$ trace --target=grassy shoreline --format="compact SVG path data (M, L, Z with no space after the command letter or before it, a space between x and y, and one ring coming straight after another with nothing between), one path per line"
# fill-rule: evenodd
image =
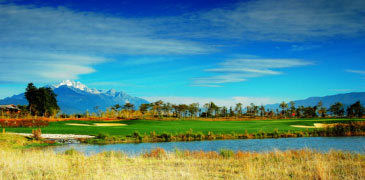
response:
M247 131L243 134L234 133L230 134L215 134L211 132L207 134L200 132L193 132L193 130L188 131L185 133L181 133L177 134L167 133L157 134L153 132L152 133L143 135L138 132L134 132L132 135L120 138L116 136L110 136L106 134L100 134L95 137L97 138L89 139L85 139L80 141L84 143L99 144L122 143L132 143L139 142L137 143L148 142L165 142L188 141L215 140L242 139L253 139L276 138L306 137L332 137L355 136L365 136L365 122L352 122L354 123L338 124L332 127L327 128L317 129L302 131L295 131L281 132L277 130L270 132L259 131L258 133L251 134L247 133Z
M163 149L158 148L137 156L129 156L121 152L110 151L87 156L73 149L68 150L63 153L56 153L52 150L38 149L23 149L27 146L38 142L21 136L6 134L0 134L0 179L96 179L245 179L249 180L268 179L291 179L302 180L307 179L340 180L356 180L365 179L365 154L336 151L331 151L324 153L308 149L283 151L261 152L260 153L252 152L234 151L225 149L218 152L189 151L175 150L175 152L167 152Z
M119 143L163 142L178 141L193 141L231 139L251 139L274 138L300 137L339 136L365 136L365 122L361 119L289 119L287 120L271 120L249 121L210 122L204 121L159 121L141 120L119 121L109 122L111 121L72 121L50 122L49 126L42 128L42 133L69 134L67 133L78 134L87 134L97 136L93 139L80 139L81 142L86 143L100 144ZM311 125L315 123L321 123L332 124L336 123L344 125L329 128L309 129L293 127L292 125L302 125L306 126ZM34 128L5 128L6 131L21 132L28 132ZM101 124L105 123L110 124L124 124L127 126L109 126L105 127L93 126L94 123ZM73 126L68 124L79 124L84 126Z

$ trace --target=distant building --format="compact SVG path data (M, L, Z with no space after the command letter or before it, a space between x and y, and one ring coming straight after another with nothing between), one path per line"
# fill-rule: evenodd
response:
M16 105L12 104L8 105L0 105L0 111L6 113L19 113L20 111L20 110Z

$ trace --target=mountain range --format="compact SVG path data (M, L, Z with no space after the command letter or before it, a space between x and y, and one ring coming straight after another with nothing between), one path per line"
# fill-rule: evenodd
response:
M107 91L99 90L93 88L89 88L85 85L79 82L68 80L66 80L56 85L47 85L46 87L51 87L57 96L57 101L62 113L69 114L79 113L83 113L87 110L90 112L94 112L96 106L99 109L104 111L107 108L117 104L123 105L128 102L134 105L135 109L139 107L140 105L146 103L150 103L146 100L138 97L133 97L129 95L124 92L118 92L113 89ZM0 105L4 104L27 105L28 103L23 93L20 94L16 95L0 100Z
M95 107L97 107L103 111L107 108L117 104L123 105L128 102L134 105L134 108L137 109L140 105L146 103L150 103L146 100L138 97L133 97L129 95L124 92L118 92L113 89L107 91L99 90L93 88L89 88L85 85L79 82L68 80L66 80L56 85L48 85L45 87L50 87L57 95L57 100L62 112L66 114L83 113L87 110L90 112L95 112ZM337 102L344 103L345 107L350 105L358 101L365 103L365 92L352 92L354 93L349 93L333 95L321 97L312 97L302 100L298 100L294 101L296 107L301 106L313 106L317 105L319 101L322 101L324 107L328 108L333 104ZM24 96L24 92L20 94L16 95L0 100L0 105L4 104L27 105L28 103ZM268 109L275 109L279 108L279 104L269 104L264 106Z
M298 100L294 101L296 107L301 106L315 106L319 103L318 102L322 101L323 105L323 107L327 107L328 108L332 105L337 102L341 102L345 107L349 106L357 101L359 101L363 103L361 104L365 104L365 92L351 92L353 93L348 93L332 95L328 96L320 97L312 97L302 100ZM279 108L279 104L271 104L264 106L268 109L275 109Z

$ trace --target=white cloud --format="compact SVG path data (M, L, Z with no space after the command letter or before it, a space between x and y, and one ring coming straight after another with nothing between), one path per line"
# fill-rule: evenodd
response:
M141 54L196 54L205 53L212 50L195 42L179 40L176 38L166 38L155 33L154 28L139 19L132 19L112 17L86 12L78 12L63 8L51 8L43 7L37 8L24 6L8 5L0 5L0 23L1 27L0 31L2 35L1 42L10 46L33 48L41 48L45 50L72 51L92 53Z
M276 41L295 41L316 40L324 38L339 36L351 37L358 36L362 36L365 31L364 21L365 5L365 1L361 0L353 0L349 1L337 0L308 0L304 1L292 0L258 0L239 3L232 7L220 8L201 14L201 18L209 22L209 25L214 27L212 32L219 37L232 38L237 38L253 40Z
M202 42L216 42L211 39L232 39L275 41L296 41L317 40L334 37L354 37L363 36L365 29L364 23L365 1L361 0L344 1L340 0L310 0L306 1L284 0L257 0L243 2L227 7L170 17L148 18L128 18L107 16L95 13L74 11L63 7L52 8L48 7L24 6L9 4L0 4L0 81L27 82L29 79L46 82L50 80L73 79L80 75L95 72L93 65L107 61L103 57L123 54L132 55L176 55L201 54L215 52L217 48ZM219 67L208 69L209 73L217 73L207 77L196 78L196 85L218 87L220 83L241 82L252 77L281 74L282 72L272 69L304 65L300 65L301 60L271 63L267 60L269 66L247 61L250 59L244 59L251 67L242 65L243 61L234 60L222 63ZM145 64L148 59L140 59L134 64ZM293 47L293 50L303 50L314 47ZM235 62L240 67L232 67ZM162 61L166 59L155 59L155 61Z
M276 98L264 97L244 97L240 96L224 98L213 98L197 97L193 97L171 96L162 96L160 97L142 97L145 99L151 102L155 102L156 101L161 100L165 102L169 102L175 104L184 104L199 103L201 107L202 106L206 103L211 102L211 101L218 105L219 106L234 107L237 103L241 103L244 105L242 106L247 106L251 103L258 105L275 104L273 103L281 102L279 101L283 99Z
M365 75L365 70L352 70L348 69L350 70L346 70L346 72L352 73Z
M192 41L179 40L178 38L166 38L155 32L153 28L148 24L143 24L140 19L132 19L112 17L93 13L73 11L62 7L56 8L25 6L21 6L10 4L0 4L0 82L45 82L62 80L67 79L77 79L79 75L91 73L95 72L94 65L108 61L105 57L111 55L118 55L122 54L135 55L172 55L199 54L213 51L213 49ZM143 63L141 60L133 63L138 64ZM142 61L148 61L147 58Z
M247 80L238 76L241 76L237 74L228 74L226 75L219 75L215 76L207 77L194 78L194 84L197 85L208 87L218 87L220 86L215 84L218 84L227 83L242 82Z
M292 45L291 47L291 51L305 51L319 48L321 47L318 45Z
M77 79L79 75L91 73L95 71L91 66L91 65L100 63L108 61L108 60L102 57L94 57L79 55L66 54L38 53L18 53L3 53L0 57L0 82L43 82L56 81L64 79Z
M186 37L200 39L208 38L221 39L234 39L267 41L294 42L301 41L317 41L333 37L351 37L364 36L365 28L364 23L365 1L361 0L353 0L349 1L341 0L308 0L304 1L296 0L252 0L237 3L227 6L200 12L189 13L182 16L174 17L168 17L157 19L145 19L151 26L158 25L154 27L160 28L159 31L170 37ZM301 47L295 50L303 50Z
M161 57L153 56L144 56L146 57L132 58L131 58L123 62L122 64L126 66L138 66L150 64L155 64L160 63L167 62L175 60L174 58Z
M271 70L273 69L290 68L295 67L312 65L312 62L298 59L230 59L232 60L227 60L219 64L217 68L206 69L205 71L210 72L217 73L207 77L201 77L193 79L193 86L201 86L208 87L212 85L218 85L226 83L232 83L245 81L250 78L271 75L279 75L283 72Z

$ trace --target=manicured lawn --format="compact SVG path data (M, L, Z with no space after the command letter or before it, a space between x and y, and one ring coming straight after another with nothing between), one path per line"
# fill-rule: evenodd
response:
M364 119L288 119L286 120L266 120L244 121L208 121L186 120L173 121L141 120L134 120L122 121L106 122L108 123L120 123L127 124L127 126L111 126L107 127L91 126L77 126L65 125L68 123L88 124L105 122L106 121L73 121L51 122L49 126L42 128L42 133L65 134L75 134L96 135L100 133L106 133L110 135L129 135L138 130L142 134L146 133L148 134L154 130L158 135L163 132L176 133L180 133L188 131L191 129L195 132L202 132L206 134L210 131L216 134L220 133L225 134L234 132L237 133L245 133L246 130L249 133L255 133L261 130L267 132L272 132L276 129L287 132L289 130L291 131L304 130L306 129L291 127L291 125L307 125L311 126L315 123L331 123L355 121L359 121ZM32 128L6 128L6 132L20 132L31 133Z

